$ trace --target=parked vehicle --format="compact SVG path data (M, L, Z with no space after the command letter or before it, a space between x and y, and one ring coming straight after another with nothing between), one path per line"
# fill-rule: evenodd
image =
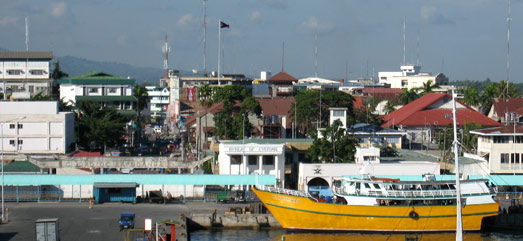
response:
M120 231L123 229L132 229L134 228L134 224L135 214L131 212L124 212L122 213L121 213L119 222L120 230Z

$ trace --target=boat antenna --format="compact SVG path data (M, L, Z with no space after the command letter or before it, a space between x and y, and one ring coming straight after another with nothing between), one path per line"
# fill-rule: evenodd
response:
M456 178L456 209L457 207L456 214L456 241L463 241L462 235L463 231L462 224L462 214L460 186L460 182L459 159L458 146L457 131L456 108L456 102L455 100L456 96L455 91L456 90L452 89L453 114L453 122L454 142L454 153L455 163L454 161L455 169L454 167Z

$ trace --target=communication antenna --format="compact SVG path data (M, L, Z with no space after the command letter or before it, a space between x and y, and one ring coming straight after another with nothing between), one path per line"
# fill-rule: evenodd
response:
M416 61L416 65L420 65L419 59L420 43L420 32L418 28L417 35L417 52Z
M403 65L407 64L406 63L406 18L404 15L403 20Z
M207 74L206 67L206 1L208 0L203 0L203 31L204 29L203 36L203 72L205 76Z
M29 47L29 22L28 17L25 17L25 34L26 40L25 38L26 47L26 51L28 51Z
M170 50L171 50L168 44L168 37L166 34L165 38L165 42L163 48L162 46L163 60L164 78L168 78L168 58Z
M284 64L285 50L285 46L283 41L282 46L282 73L284 70Z
M318 44L317 31L315 31L315 77L318 77L317 70L317 63L318 61L317 62L318 56L318 46L317 46Z
M507 25L508 23L507 30L507 69L506 86L506 95L508 98L508 94L509 88L508 90L509 85L510 73L510 25L511 19L510 15L511 9L511 0L508 0L508 8Z

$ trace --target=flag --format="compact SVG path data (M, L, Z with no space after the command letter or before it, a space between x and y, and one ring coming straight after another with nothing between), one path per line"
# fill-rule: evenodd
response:
M220 22L220 28L228 28L231 27L227 24L221 21Z

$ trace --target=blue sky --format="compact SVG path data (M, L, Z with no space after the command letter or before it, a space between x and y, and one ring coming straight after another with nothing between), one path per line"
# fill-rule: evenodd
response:
M507 17L508 0L366 0L207 0L207 70L217 70L218 19L222 19L232 27L222 31L225 73L244 73L258 77L260 71L270 70L275 74L282 69L282 43L285 42L285 71L297 77L315 76L314 32L318 33L318 76L335 79L371 76L379 71L398 71L403 58L403 16L407 20L407 63L416 63L419 58L423 71L436 73L443 72L452 80L474 79L483 80L488 77L496 81L506 79ZM28 15L30 24L30 50L52 50L55 56L72 56L95 60L127 63L137 66L162 68L161 46L167 33L171 50L169 67L183 70L202 69L203 19L202 1L194 0L115 0L111 1L91 0L87 1L75 0L68 1L52 0L1 0L0 17L0 47L12 50L25 50L24 18ZM523 75L523 0L512 0L511 21L511 61L510 80L520 82Z

